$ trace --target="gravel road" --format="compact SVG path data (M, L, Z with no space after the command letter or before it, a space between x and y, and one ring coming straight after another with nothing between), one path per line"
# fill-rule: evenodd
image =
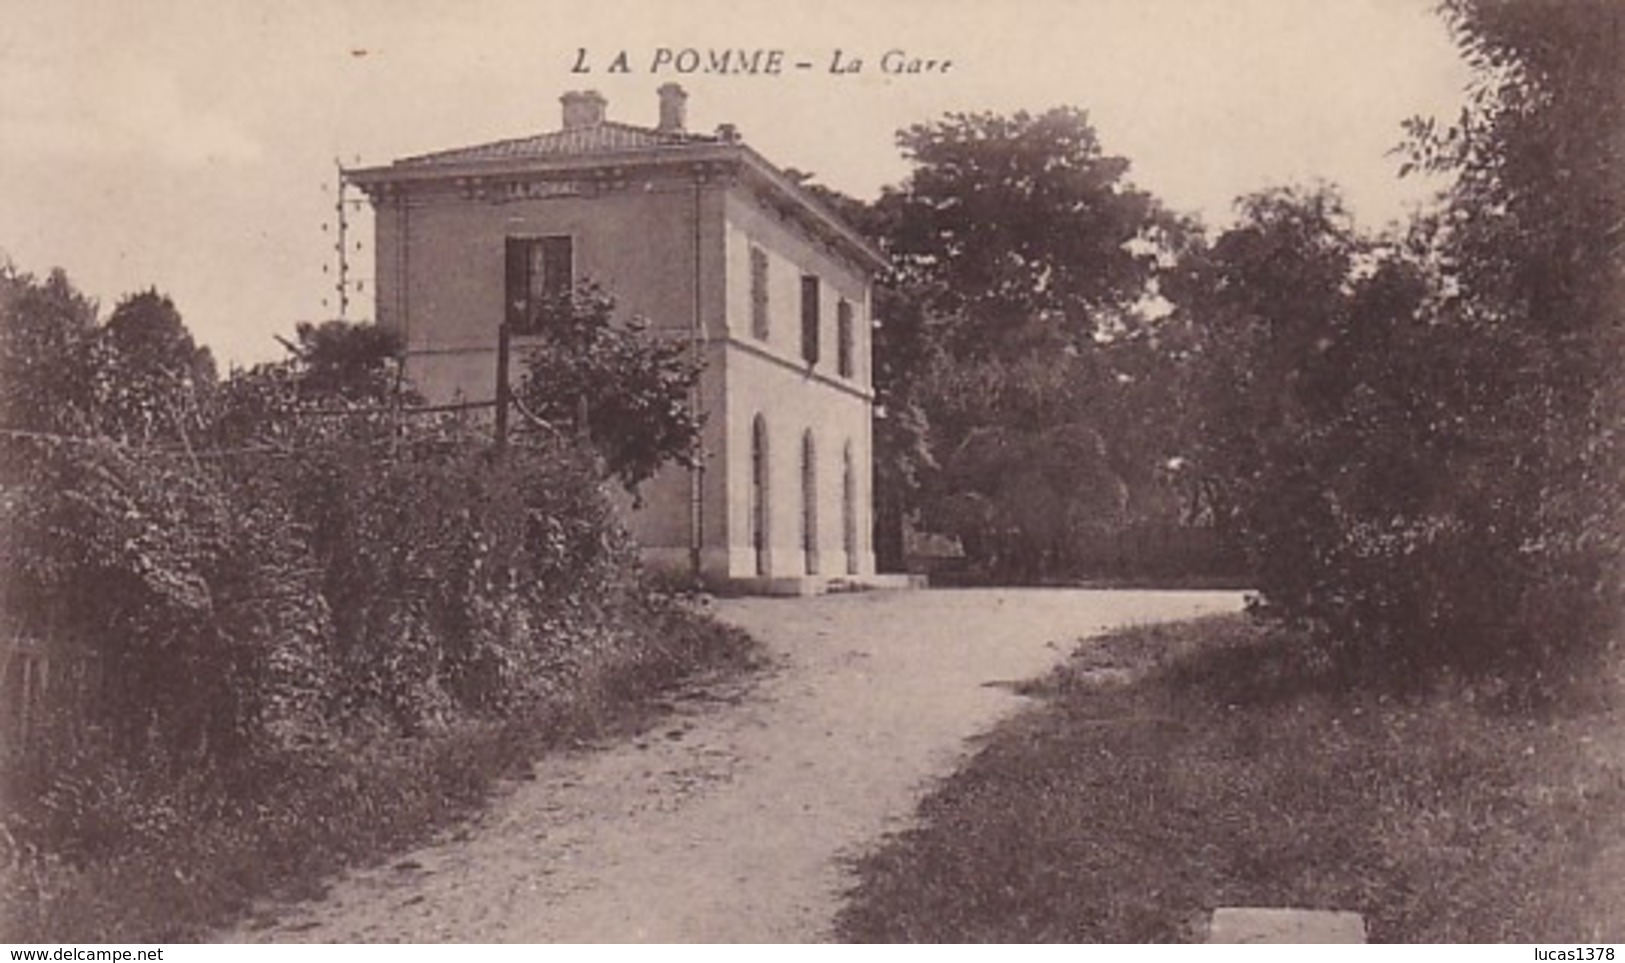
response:
M483 815L425 847L336 880L322 900L268 909L221 938L232 941L799 942L825 940L847 878L846 859L904 825L933 778L951 773L975 737L1021 704L1006 683L1037 676L1067 654L1079 639L1127 625L1240 609L1240 593L1059 590L958 590L873 593L804 599L735 599L716 602L716 613L763 640L777 663L765 676L685 691L673 699L671 711L656 727L629 741L552 756L535 765L535 778L506 786Z

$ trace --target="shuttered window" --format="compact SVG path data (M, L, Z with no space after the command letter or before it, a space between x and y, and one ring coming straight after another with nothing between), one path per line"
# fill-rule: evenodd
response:
M837 368L840 376L850 378L854 375L854 325L852 304L845 299L841 299L837 306Z
M574 286L573 239L569 236L511 237L506 240L505 288L506 292L506 320L515 331L530 331L545 323L544 310L550 300L567 294Z
M769 305L769 265L766 252L753 246L750 251L750 284L752 333L759 339L766 340L770 334Z
M810 365L816 365L820 356L820 279L814 275L804 275L801 280L801 313L802 357Z

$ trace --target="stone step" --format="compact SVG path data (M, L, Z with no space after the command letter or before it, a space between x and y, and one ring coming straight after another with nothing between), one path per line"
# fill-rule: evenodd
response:
M801 576L741 578L730 579L715 587L719 594L734 595L758 595L788 597L803 597L821 595L834 592L852 592L878 590L905 590L926 588L928 584L926 576L901 574L879 574L875 575Z
M1206 942L1213 944L1278 943L1366 943L1366 929L1362 915L1354 912L1287 908L1243 907L1222 907L1214 910Z

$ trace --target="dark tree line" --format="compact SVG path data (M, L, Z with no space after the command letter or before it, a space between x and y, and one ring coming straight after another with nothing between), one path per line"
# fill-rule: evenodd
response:
M1407 122L1401 176L1418 167L1453 175L1453 186L1425 213L1386 235L1357 229L1334 188L1278 188L1238 200L1236 223L1215 235L1172 213L1128 180L1128 162L1105 151L1081 112L953 115L899 133L914 172L870 205L832 197L893 258L877 302L877 476L882 549L898 564L904 525L954 537L986 577L1023 580L1128 571L1098 550L1150 525L1201 529L1219 549L1200 561L1251 578L1261 613L1308 628L1354 671L1404 678L1427 666L1509 669L1537 683L1617 637L1622 596L1621 455L1625 213L1625 84L1621 9L1607 2L1531 4L1452 0L1439 8L1477 77L1460 118Z

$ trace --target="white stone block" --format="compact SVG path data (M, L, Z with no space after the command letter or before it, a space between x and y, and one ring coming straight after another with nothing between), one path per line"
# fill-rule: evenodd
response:
M1217 944L1268 943L1366 943L1366 932L1363 916L1354 912L1287 908L1221 907L1214 912L1207 942Z

